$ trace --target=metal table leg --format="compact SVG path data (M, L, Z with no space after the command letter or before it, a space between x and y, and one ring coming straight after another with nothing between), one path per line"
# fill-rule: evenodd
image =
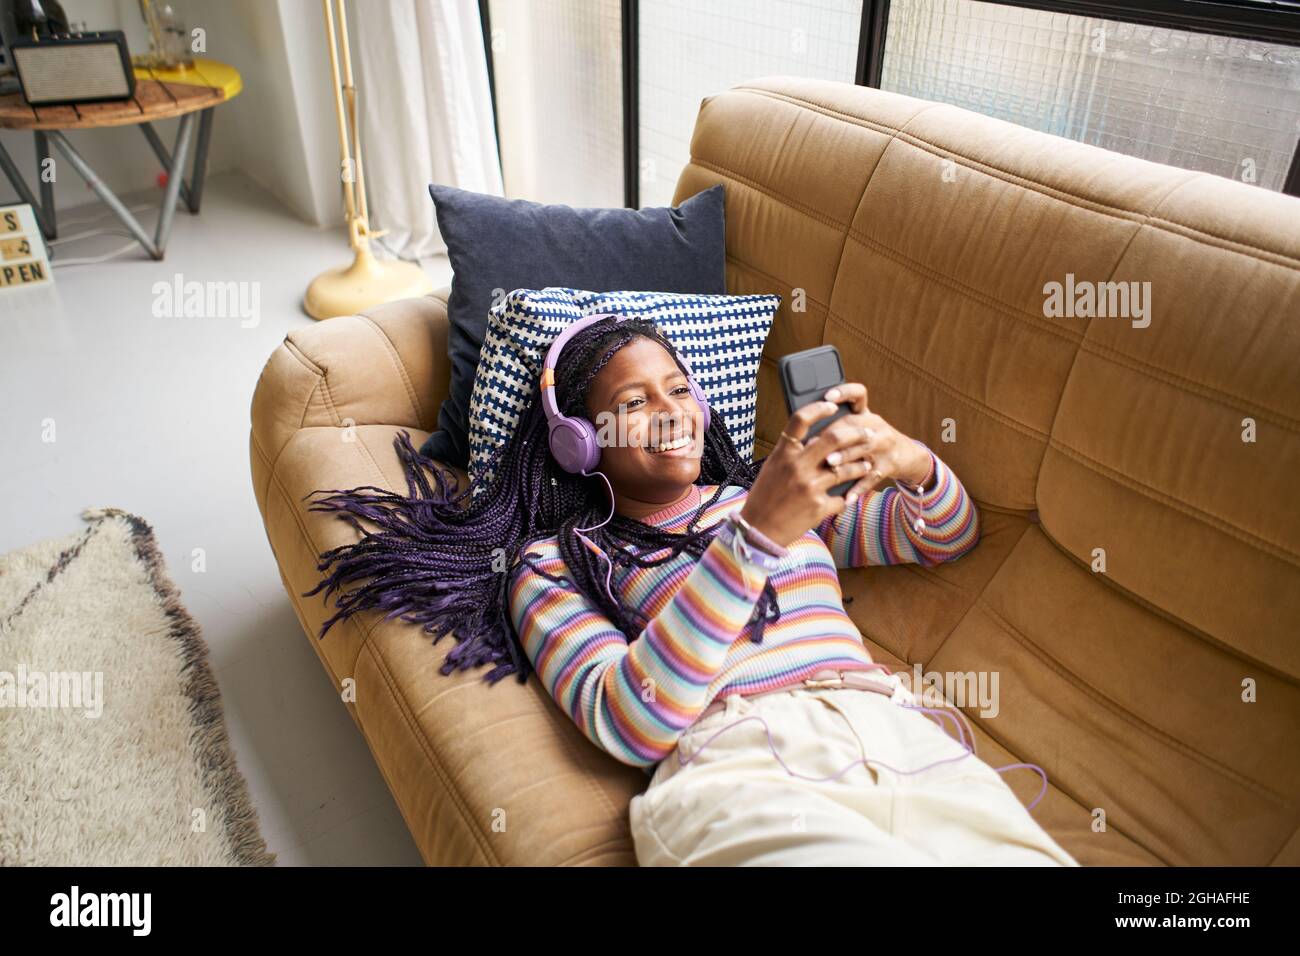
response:
M49 139L87 183L108 206L154 259L163 260L183 175L175 174L183 168L188 157L194 114L190 113L181 117L173 161L168 168L168 182L153 239L148 236L142 226L75 149L61 131L52 130L47 133Z
M43 208L41 204L37 202L7 150L0 143L0 164L11 184L18 193L21 201L31 206L42 233L47 240L55 237L55 224L53 214L53 204L51 200L48 210ZM45 194L45 190L42 186L42 193Z
M143 122L138 124L145 137L164 169L170 171L173 166L170 154L150 122ZM188 185L182 182L180 189L180 194L188 206L190 202L190 191Z
M209 107L200 112L198 139L191 177L188 202L191 214L199 214L206 175L211 131L216 107Z
M199 212L206 172L212 124L215 107L210 107L200 112L198 139L189 183L181 182L180 193L192 215ZM144 122L139 125L147 141L164 168L169 171L173 169L172 157L150 122Z
M193 130L194 114L189 112L181 118L178 130L173 162L168 170L168 183L155 234L155 245L158 250L157 258L161 259L164 253L174 215L177 196L183 180Z
M55 203L53 192L53 180L46 178L45 173L46 161L50 159L48 139L43 131L38 130L34 132L37 165L37 175L40 182L41 203L48 226L47 240L51 240L57 237L57 227Z

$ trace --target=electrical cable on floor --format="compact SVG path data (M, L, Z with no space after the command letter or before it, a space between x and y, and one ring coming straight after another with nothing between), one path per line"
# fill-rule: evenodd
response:
M115 250L102 256L67 260L63 261L51 260L51 268L60 268L72 266L99 264L108 261L133 249L140 248L138 241L133 238L130 242Z
M108 228L106 227L91 230L71 236L57 238L46 242L47 247L54 247L69 242L100 235L129 235L121 229Z
M107 209L92 217L72 220L61 221L57 224L64 227L69 226L85 225L99 221L110 215L116 215L112 209ZM154 208L153 204L145 203L132 207L127 207L129 212L133 214L149 209ZM61 239L57 239L53 241L64 241Z

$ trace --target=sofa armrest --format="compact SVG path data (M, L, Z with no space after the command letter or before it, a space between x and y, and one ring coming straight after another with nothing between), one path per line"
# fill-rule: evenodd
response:
M385 424L434 431L439 408L449 391L451 367L448 355L447 297L450 290L444 288L430 295L387 303L353 316L331 318L290 333L267 362L254 393L251 412L253 438L268 461L274 462L295 432L305 427Z
M480 668L443 676L437 668L447 642L434 647L420 628L372 609L345 621L320 640L320 627L336 608L321 595L305 596L320 581L319 554L357 540L359 531L333 514L308 510L311 491L373 485L404 493L403 473L392 443L396 430L408 428L416 445L435 423L438 404L448 392L446 291L431 297L391 303L359 316L333 318L290 334L269 359L253 397L250 460L254 491L285 590L295 613L336 689L351 678L356 694L343 702L363 735L425 860L434 866L485 863L536 865L579 864L633 865L637 860L628 827L628 803L646 784L645 774L600 752L555 705L535 674L521 687L512 678L487 688ZM357 425L350 441L342 441L338 429L350 419ZM498 833L492 824L504 811L513 823Z

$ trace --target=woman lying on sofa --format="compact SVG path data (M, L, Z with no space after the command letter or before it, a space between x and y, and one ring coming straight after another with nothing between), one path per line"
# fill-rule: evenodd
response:
M325 624L373 607L457 639L441 670L491 665L488 681L535 670L558 705L591 741L618 759L651 772L650 787L631 802L630 819L638 862L650 864L1009 864L1078 865L1035 821L998 774L930 717L869 654L843 606L836 569L907 561L927 565L959 558L978 541L978 515L959 480L938 456L870 411L864 386L846 383L794 414L762 467L741 458L718 415L708 415L674 347L649 320L592 320L564 343L512 439L497 459L492 487L475 495L440 466L418 455L404 433L395 442L409 481L408 497L368 488L332 494L312 506L377 526L358 542L321 555L326 578L313 592L338 593L338 612ZM558 414L592 422L616 420L627 441L602 444L576 474L572 447L552 449L548 420ZM805 442L810 427L841 402L853 411ZM848 479L857 482L843 498L827 491ZM553 389L549 416L540 389ZM963 741L966 729L946 711Z

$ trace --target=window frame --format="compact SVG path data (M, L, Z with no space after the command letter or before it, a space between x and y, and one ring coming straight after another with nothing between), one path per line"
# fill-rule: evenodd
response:
M1283 44L1300 47L1300 0L982 0L1009 6ZM621 32L622 127L624 204L627 208L640 208L639 114L639 0L620 0ZM855 77L855 84L879 89L885 56L890 0L863 0ZM500 144L488 0L478 0L499 154ZM1281 193L1300 197L1300 145L1298 141Z
M1300 46L1300 3L1290 0L1101 0L982 0L996 4L1217 35ZM880 87L885 52L890 0L863 0L863 17L859 45L857 84L876 88ZM1300 198L1300 143L1299 139L1280 192Z

